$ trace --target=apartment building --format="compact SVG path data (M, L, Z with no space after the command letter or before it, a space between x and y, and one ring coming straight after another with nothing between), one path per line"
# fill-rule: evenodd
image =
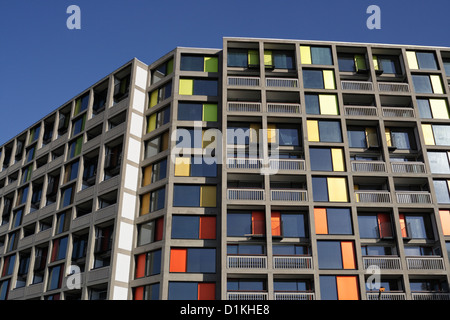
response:
M449 300L450 200L450 119L449 112L450 48L396 45L247 38L223 38L223 49L177 48L149 65L135 59L108 75L0 147L0 299L5 300L98 300L102 299L143 300Z

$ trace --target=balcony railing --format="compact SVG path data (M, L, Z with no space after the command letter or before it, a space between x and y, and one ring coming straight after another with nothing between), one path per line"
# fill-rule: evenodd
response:
M372 91L373 89L373 84L372 82L362 81L341 81L341 84L342 90L348 90L367 91Z
M414 109L410 108L396 107L382 107L383 116L385 117L389 117L408 118L414 118L415 116Z
M409 270L445 270L444 263L444 261L442 257L408 257L406 258L407 264L407 266Z
M364 268L367 269L371 266L376 266L381 269L388 270L397 270L401 269L400 257L380 256L365 256L367 257L363 257L363 260Z
M261 201L265 200L264 191L263 189L249 189L229 188L227 191L227 199L230 200L237 200L256 201Z
M274 300L315 300L315 296L313 292L275 292L274 295Z
M227 268L233 268L246 269L250 268L255 269L263 269L267 267L267 257L265 256L260 256L254 255L244 256L236 255L238 256L231 255L227 257Z
M312 263L312 257L306 256L274 256L273 259L273 268L276 269L311 269L313 268Z
M232 169L261 169L262 167L262 161L261 159L243 158L227 158L227 168Z
M369 292L371 293L367 293L367 299L370 300L385 300L383 301L390 300L406 300L406 294L402 292L382 292L381 295L377 292Z
M286 190L288 189L279 190L273 189L275 190L271 190L271 201L275 201L294 202L303 202L307 201L307 191L305 190Z
M379 91L388 92L409 92L409 85L406 83L398 83L380 82L379 84L378 82Z
M228 85L233 86L260 86L260 78L258 77L228 77Z
M275 113L298 114L302 113L301 112L300 104L288 103L268 103L267 106L268 112Z
M431 193L425 191L421 192L405 192L401 191L403 192L396 192L396 196L398 204L399 203L405 204L426 203L432 203Z
M293 171L304 171L305 169L305 160L299 159L270 159L269 161L269 165L270 169L276 170Z
M227 110L230 112L261 112L261 103L253 102L228 102L227 106L228 106Z
M417 174L424 173L426 172L425 168L425 164L421 162L391 162L391 167L393 172L396 173L412 173Z
M434 292L413 292L411 293L413 301L414 300L450 300L450 293Z
M266 78L266 86L268 87L287 88L297 88L298 86L298 79L288 78Z
M268 293L264 292L227 292L227 300L267 300L268 298Z
M353 172L386 172L386 169L385 162L381 161L360 161L356 160L351 162Z
M390 203L391 201L391 196L389 191L355 191L356 201L360 203Z
M345 114L351 116L377 116L377 108L372 106L345 106Z

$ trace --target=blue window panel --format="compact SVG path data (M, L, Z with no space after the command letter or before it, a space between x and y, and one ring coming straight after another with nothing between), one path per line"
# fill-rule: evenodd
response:
M51 290L59 288L60 284L59 278L60 279L61 266L54 266L50 271L50 273L48 285L48 290Z
M202 121L203 113L203 104L199 103L179 103L178 106L178 120L187 121Z
M282 146L299 146L299 138L298 129L294 128L278 128L279 140L279 145Z
M422 216L407 216L406 218L406 222L408 229L409 234L411 238L418 239L427 239L427 233L426 231L424 217Z
M328 202L328 194L327 179L324 177L313 177L312 179L313 193L313 197L314 201L323 201Z
M362 238L368 238L375 239L379 237L378 233L378 219L376 215L360 215L362 216L358 216L358 221L360 236Z
M321 300L338 300L336 277L334 276L320 276L319 279L320 284Z
M151 262L149 266L148 267L148 275L153 275L160 274L161 270L161 250L156 250L151 253ZM159 294L159 290L158 288L158 292Z
M200 186L186 185L174 185L173 206L176 207L200 207Z
M172 239L199 239L199 217L195 216L182 216L176 215L172 217Z
M304 88L313 89L323 89L324 87L323 71L321 70L303 70L303 78Z
M212 273L216 272L216 264L215 266L216 258L216 250L207 248L188 248L187 268L187 272L198 273Z
M450 126L448 125L433 125L432 127L436 145L450 146Z
M430 102L426 99L417 99L417 104L419 112L420 117L426 119L430 119L432 118L431 109L429 103Z
M415 90L418 93L433 93L433 91L430 79L428 75L413 75L412 77Z
M263 281L261 280L228 280L227 283L227 290L230 291L261 291L265 290L265 286Z
M345 234L349 235L353 234L352 224L350 212L350 209L346 208L327 208L328 232L330 234Z
M350 129L347 131L349 143L350 148L367 148L367 143L365 131L363 128L359 130L355 129Z
M252 228L251 213L243 213L239 214L227 214L227 236L241 236L248 235L252 233Z
M227 59L228 59L227 63L229 67L247 67L248 61L248 51L246 50L232 49L228 49Z
M450 173L450 166L448 157L447 152L432 152L430 151L427 153L430 165L430 169L432 173L439 174L446 174Z
M398 149L411 149L410 141L408 132L395 131L391 131L392 144Z
M341 250L341 243L338 241L318 241L317 244L319 269L342 269L343 267L342 257Z
M9 280L5 280L1 282L0 283L0 300L6 300L9 288Z
M435 190L437 201L439 203L450 203L450 199L448 187L447 182L446 180L434 180L433 182Z
M340 122L336 121L320 121L318 122L320 141L323 142L342 142L342 137L340 125Z
M180 70L185 71L204 71L204 57L202 56L198 56L182 55L181 58L180 66Z
M200 155L199 156L195 157L197 156L192 157L191 162L191 176L196 177L216 177L217 175L217 164L214 160L213 158L206 158Z
M196 282L169 282L168 299L169 300L198 300L198 283Z
M273 60L274 66L275 68L286 69L293 69L294 67L294 59L292 55L287 53L278 52L274 52L273 55Z
M418 60L419 69L437 70L437 66L434 54L433 53L425 52L416 52L417 62Z
M282 214L281 216L282 230L283 237L306 237L304 215L300 214Z
M306 113L309 114L316 114L316 115L320 114L319 95L307 94L305 96L305 103Z
M348 72L356 72L355 59L353 55L348 55L350 56L343 56L338 58L338 61L339 71Z
M332 65L331 49L327 47L311 47L311 54L312 62L313 64L324 65Z
M331 150L332 149L326 148L311 148L310 151L310 160L311 170L316 171L333 171L332 163Z
M378 57L378 61L381 66L381 68L383 71L383 73L390 74L398 74L399 72L399 68L398 61L396 57Z
M217 96L218 92L218 82L215 80L203 80L198 79L194 80L194 85L193 94L196 95Z
M445 61L443 62L445 71L447 77L450 77L450 61Z

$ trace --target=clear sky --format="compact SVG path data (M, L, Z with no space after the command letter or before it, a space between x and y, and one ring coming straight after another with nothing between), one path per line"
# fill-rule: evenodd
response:
M288 0L98 0L13 0L0 0L0 145L4 143L134 57L148 64L178 46L189 47L222 48L222 37L245 37L362 42L440 46L450 47L449 22L450 0ZM69 30L65 24L70 15L65 12L70 5L78 5L81 10L81 30ZM378 5L381 10L381 30L371 30L366 27L366 21L370 15L365 12L370 5Z

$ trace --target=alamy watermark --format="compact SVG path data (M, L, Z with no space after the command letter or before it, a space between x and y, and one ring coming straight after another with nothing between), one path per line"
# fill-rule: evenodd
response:
M69 5L71 6L67 7L66 13L71 15L67 18L66 25L69 30L71 30L77 29L77 30L81 29L81 10L79 6L75 5Z
M366 24L367 28L371 30L376 29L381 29L381 10L379 6L375 5L371 5L367 8L366 12L367 14L371 14L368 18L366 22Z

